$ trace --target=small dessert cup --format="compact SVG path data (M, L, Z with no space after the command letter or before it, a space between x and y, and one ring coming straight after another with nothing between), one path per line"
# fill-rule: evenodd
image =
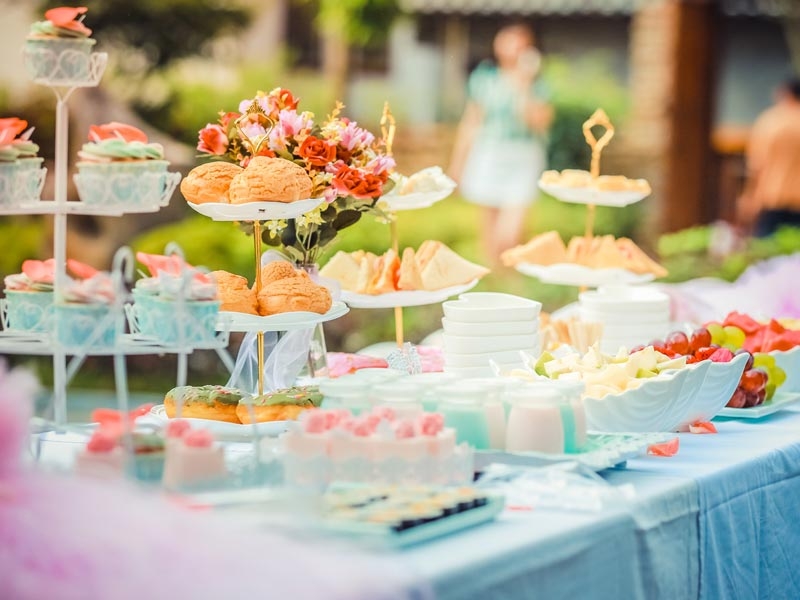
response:
M53 291L25 291L5 290L5 300L7 313L5 324L7 328L19 331L42 332L49 331L52 324L54 297Z
M18 203L17 197L17 183L19 178L20 168L20 162L16 161L0 162L0 207L11 207Z
M47 170L41 166L44 159L39 157L33 157L29 158L21 158L17 160L18 165L16 185L16 203L21 204L25 204L40 201L43 187Z
M93 75L91 65L91 53L96 40L89 38L35 38L27 40L24 48L25 64L31 78L35 81L56 84L83 83L91 80Z
M165 194L172 185L176 174L167 173L168 162L163 160L131 160L107 162L78 162L78 173L74 178L81 201L88 205L102 206L132 211L148 208L155 208L163 204Z
M90 304L69 303L55 305L55 314L57 338L62 345L69 347L86 346L90 341L93 349L109 349L115 345L117 335L116 320L112 315L112 307L106 304Z
M160 342L165 344L186 343L201 343L213 341L216 336L216 327L219 311L220 302L215 300L205 301L185 301L181 306L179 302L172 300L167 300L151 295L134 293L134 313L140 334L154 337Z

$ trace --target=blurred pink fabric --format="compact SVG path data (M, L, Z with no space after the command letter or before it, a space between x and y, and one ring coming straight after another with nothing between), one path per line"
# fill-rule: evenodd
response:
M730 312L735 310L759 319L780 318L800 318L800 252L791 255L775 257L752 265L733 283L711 278L701 278L678 284L662 284L658 287L671 297L672 322L702 323L713 320L721 320Z
M130 484L115 484L41 472L19 460L28 437L27 428L35 382L29 374L17 370L8 372L0 361L0 598L19 600L121 600L168 599L214 600L255 598L320 599L422 599L430 596L427 586L417 581L396 558L362 555L347 547L298 541L262 530L256 531L240 522L217 514L190 512Z

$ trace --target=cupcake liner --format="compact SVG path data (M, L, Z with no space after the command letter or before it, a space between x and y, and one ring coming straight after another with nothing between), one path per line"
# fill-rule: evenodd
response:
M171 344L179 342L182 334L184 343L210 342L216 338L216 324L218 317L220 301L188 301L183 304L184 313L179 315L177 302L163 299L151 294L141 293L134 290L133 316L139 333L152 337L163 343Z
M64 84L72 82L78 83L90 80L94 74L91 56L91 52L96 41L89 38L76 39L58 38L43 38L41 39L30 39L26 41L24 52L26 67L31 78L35 80L45 80L52 83L60 83Z
M53 292L40 292L5 290L6 315L4 324L5 328L21 331L42 332L49 331L52 325L54 296Z
M74 178L81 201L88 205L115 207L129 211L137 209L154 209L167 203L180 178L180 174L167 172L168 161L144 160L140 161L125 161L105 163L82 163L78 165L79 171Z
M116 326L115 319L109 318L111 314L111 306L102 304L62 304L55 306L55 314L57 337L60 343L69 347L86 345L93 337L97 328L102 328L92 344L92 348L105 349L113 347L116 341Z

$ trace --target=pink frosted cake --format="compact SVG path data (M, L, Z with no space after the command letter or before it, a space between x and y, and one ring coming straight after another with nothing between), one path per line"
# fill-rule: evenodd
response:
M102 429L98 429L93 434L85 447L76 457L74 469L78 475L109 479L123 478L125 474L125 454L123 448L119 445L117 436Z
M220 445L216 444L212 435L208 430L200 429L192 430L190 424L184 420L171 420L166 429L166 454L163 478L164 487L175 489L204 485L225 479L228 473L224 457L224 450Z
M389 407L378 407L355 418L350 411L317 409L305 411L281 438L286 479L289 484L319 486L335 481L364 481L402 484L427 483L454 484L472 480L473 450L465 444L457 445L455 430L444 427L444 418L438 413L423 413L414 418L398 418Z

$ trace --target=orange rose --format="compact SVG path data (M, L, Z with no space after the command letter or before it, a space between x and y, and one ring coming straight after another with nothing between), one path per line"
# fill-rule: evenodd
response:
M269 95L272 106L275 112L279 112L281 110L296 110L299 102L288 89L278 88L269 93Z
M358 199L375 198L381 196L383 183L379 177L368 173L363 173L355 169L343 165L336 173L332 182L333 188L341 195L348 195Z
M209 124L199 132L197 149L201 152L214 155L223 155L227 152L229 141L225 131L220 125Z
M228 128L231 121L234 121L241 117L241 114L237 112L220 112L219 115L220 115L219 122L222 127L226 129Z
M306 160L308 164L319 167L323 167L332 162L336 157L336 146L329 143L314 136L308 135L297 150L298 155Z

